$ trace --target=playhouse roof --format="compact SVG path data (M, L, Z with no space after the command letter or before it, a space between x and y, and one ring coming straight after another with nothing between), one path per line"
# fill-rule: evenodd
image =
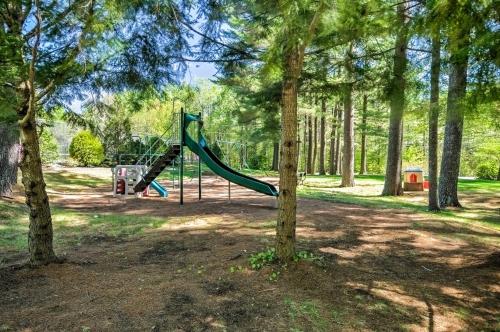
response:
M421 167L415 166L410 166L405 169L405 172L423 172L423 169Z

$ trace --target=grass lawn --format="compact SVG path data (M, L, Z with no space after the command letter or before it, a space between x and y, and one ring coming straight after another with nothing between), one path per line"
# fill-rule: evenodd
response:
M303 185L298 187L298 197L316 199L375 208L404 209L415 212L432 214L436 218L446 221L453 221L472 224L490 228L500 230L500 210L498 206L500 199L500 181L459 179L459 196L464 205L464 209L449 209L436 213L427 212L427 192L407 192L402 196L392 197L380 195L383 187L384 177L380 175L356 175L355 180L356 187L352 188L340 188L341 176L308 176Z

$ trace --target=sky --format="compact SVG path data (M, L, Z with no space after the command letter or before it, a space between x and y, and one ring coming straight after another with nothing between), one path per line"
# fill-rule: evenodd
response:
M188 69L183 80L186 84L194 84L197 80L204 79L210 79L214 78L217 71L213 63L202 63L188 62Z
M182 82L186 83L191 85L196 83L197 81L205 79L211 79L215 78L215 75L217 71L213 63L202 63L188 62L188 68ZM74 99L70 106L71 110L77 113L81 113L82 100Z

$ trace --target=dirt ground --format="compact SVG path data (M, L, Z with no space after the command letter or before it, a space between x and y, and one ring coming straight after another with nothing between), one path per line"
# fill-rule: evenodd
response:
M492 241L482 242L478 238L486 237L499 243L499 234L493 231L433 220L426 214L411 214L404 210L373 209L314 200L298 200L297 247L323 257L317 261L301 261L284 266L273 265L256 271L249 268L248 259L251 254L272 247L277 210L273 199L232 184L229 202L227 181L213 178L203 178L203 200L197 201L197 181L186 183L184 207L178 204L178 190L173 191L167 200L158 197L120 199L112 197L108 187L83 190L77 194L51 192L52 205L91 213L165 217L168 222L161 227L132 237L119 237L96 233L77 246L59 249L59 254L67 258L67 262L34 269L15 266L0 268L0 331L407 331L500 331L500 249Z

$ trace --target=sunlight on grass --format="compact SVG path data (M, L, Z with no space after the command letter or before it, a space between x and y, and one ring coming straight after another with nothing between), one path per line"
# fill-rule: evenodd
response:
M96 188L100 186L109 185L111 182L111 171L108 178L93 177L88 175L77 174L75 173L63 171L59 172L51 171L45 171L44 174L44 178L47 185L47 190L66 191L78 191L87 188Z
M403 196L381 196L384 178L383 176L369 175L367 176L356 176L355 180L356 186L352 188L340 188L340 176L308 176L303 186L298 186L297 195L302 198L315 199L347 204L353 204L372 208L391 209L398 209L403 208L416 212L431 215L433 219L471 224L496 230L500 230L500 211L484 207L486 203L482 202L483 206L477 203L466 203L466 209L445 210L438 213L427 212L427 192L413 192L407 193ZM479 197L486 202L495 198L500 192L500 185L499 181L475 180L459 180L460 195L464 196L473 195L484 195Z
M52 208L52 215L55 239L57 245L79 243L83 237L98 234L103 234L107 236L120 237L127 237L141 234L145 231L151 229L156 229L169 222L166 218L131 215L107 214L99 214L83 213L57 207ZM0 251L14 250L18 251L27 250L28 220L26 210L23 205L0 201Z

